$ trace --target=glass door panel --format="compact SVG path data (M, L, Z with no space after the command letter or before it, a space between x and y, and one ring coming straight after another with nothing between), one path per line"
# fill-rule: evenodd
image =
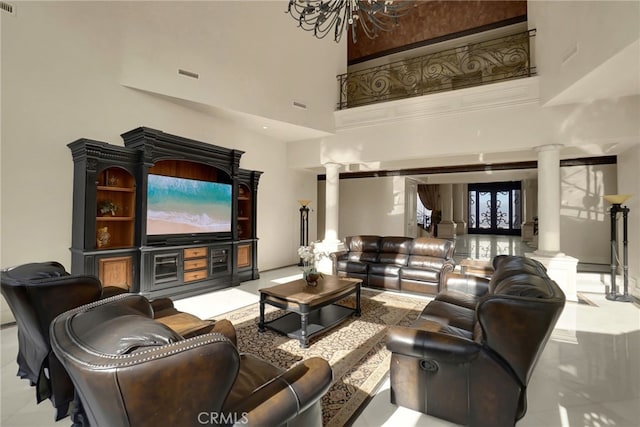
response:
M470 234L476 233L483 234L499 234L516 235L520 234L521 222L521 211L520 182L503 182L501 183L469 184L468 198L469 202L469 212L468 221Z

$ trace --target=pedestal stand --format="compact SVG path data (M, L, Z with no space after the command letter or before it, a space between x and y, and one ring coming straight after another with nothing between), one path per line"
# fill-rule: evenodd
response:
M308 219L309 211L308 204L311 202L308 200L301 200L297 201L301 204L300 210L300 246L308 246ZM298 266L303 266L304 263L301 257Z
M628 291L628 240L627 225L629 208L625 206L623 208L620 203L613 203L610 209L611 227L611 286L610 293L606 294L606 299L623 302L632 302L633 300ZM617 215L621 211L623 215L623 261L622 265L623 269L623 294L618 294L616 283L617 270L620 263L619 262L617 251L618 244L617 237Z

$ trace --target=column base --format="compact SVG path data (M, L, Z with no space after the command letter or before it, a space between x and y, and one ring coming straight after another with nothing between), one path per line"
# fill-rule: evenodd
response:
M559 252L545 251L536 251L532 253L525 253L525 255L542 263L547 269L547 273L551 279L557 283L565 294L567 301L577 302L577 264L579 260L577 258L571 257Z
M456 219L455 224L456 222L456 235L460 235L467 234L468 228L467 229L467 224L466 222L462 220L458 221Z
M438 224L437 229L437 238L456 238L456 232L457 224L452 221L443 221Z
M529 242L533 240L534 238L534 224L532 221L528 221L524 223L523 223L521 227L521 233L522 241Z

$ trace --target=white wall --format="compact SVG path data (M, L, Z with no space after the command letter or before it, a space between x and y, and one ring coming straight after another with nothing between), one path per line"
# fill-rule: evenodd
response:
M190 13L188 18L212 27L205 33L184 23L177 27L173 24L174 5L159 2L141 4L85 2L19 2L16 17L2 13L1 250L0 266L4 267L32 261L58 260L70 269L73 161L67 143L82 137L123 145L120 134L141 125L226 147L244 150L241 168L263 170L258 190L258 268L264 270L297 263L298 215L296 200L309 193L315 197L315 175L288 168L286 143L240 127L190 103L166 96L189 96L188 90L178 84L167 84L167 92L161 96L122 86L122 76L155 76L157 66L169 64L173 55L194 59L200 45L170 44L167 36L188 32L187 40L216 37L219 49L208 49L208 65L215 68L216 80L226 91L220 102L227 102L234 93L240 100L240 107L260 114L274 94L255 91L254 84L280 92L277 103L298 94L298 90L304 87L304 96L327 105L316 108L317 119L313 126L326 127L329 122L320 110L333 110L334 101L328 102L325 88L335 81L334 64L347 59L339 47L326 42L323 61L332 64L329 71L316 61L316 52L303 42L282 43L272 59L267 58L262 45L249 46L256 34L241 27L224 29L233 33L218 34L213 30L225 19L224 13L247 12L248 23L260 30L258 19L250 14L246 2L210 3L198 18ZM274 76L278 73L309 73L318 84L306 85L301 78L293 84ZM268 2L259 6L261 13L276 12L279 20L287 4ZM295 34L299 40L317 42L309 34L301 33L292 20L281 35ZM300 62L305 68L284 69L279 61L280 55ZM274 106L274 116L282 119L306 121L289 112ZM144 27L148 24L150 31L162 28L158 34L121 31L133 26ZM235 69L229 55L245 52L240 62L242 74ZM8 314L3 300L2 321L6 321ZM132 46L131 36L140 36L139 42ZM148 16L143 12L151 9L156 12ZM325 83L317 72L325 74ZM217 13L219 5L225 12Z
M562 167L560 171L561 189L560 221L560 250L568 255L578 258L580 263L591 263L608 264L610 260L609 256L610 240L610 226L608 210L609 204L603 200L602 195L616 193L617 169L616 165L589 165L583 166Z
M364 234L387 236L402 236L405 232L405 177L392 177L367 178L355 179L341 179L339 185L339 224L338 237L341 241L345 236ZM319 215L318 235L321 239L324 235L324 226L323 222L324 215ZM325 181L318 181L318 194L324 194L325 188ZM319 206L319 211L324 211L324 196L318 201L323 204Z
M537 32L534 40L536 63L538 74L542 77L541 90L541 103L545 103L568 88L597 67L640 38L640 1L555 1L527 1L529 28L536 28ZM622 75L614 76L608 75L608 79L620 79Z
M124 17L121 36L122 54L121 81L124 85L210 105L330 132L334 130L333 112L335 108L338 89L338 83L335 76L346 71L346 40L340 44L327 40L319 40L298 28L296 21L286 13L287 3L279 1L223 1L183 2L134 2L122 3L121 13ZM196 80L177 75L178 68L198 73L200 78ZM307 110L293 107L293 100L307 104Z

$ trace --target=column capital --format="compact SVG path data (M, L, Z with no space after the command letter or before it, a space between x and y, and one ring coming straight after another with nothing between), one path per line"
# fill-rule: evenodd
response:
M543 145L537 146L533 148L536 152L549 151L554 151L559 150L564 147L564 144L545 144L547 145Z

